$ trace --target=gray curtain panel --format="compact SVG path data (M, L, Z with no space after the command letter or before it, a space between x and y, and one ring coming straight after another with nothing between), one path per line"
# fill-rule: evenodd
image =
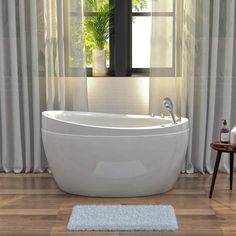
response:
M185 0L185 20L184 24L185 34L183 47L186 53L184 74L183 74L186 85L187 93L187 104L186 113L190 120L190 137L187 160L186 169L192 171L208 172L212 173L215 160L216 153L209 148L210 143L214 140L219 140L220 133L220 129L222 125L222 119L226 119L230 128L236 125L236 70L234 65L236 64L236 33L235 29L236 23L236 5L235 1L227 0L190 0ZM223 171L229 171L229 158L224 158L220 165Z
M42 145L41 134L41 112L48 109L56 109L87 110L87 92L83 50L83 44L78 45L77 41L83 39L82 28L82 7L80 1L45 0L40 1L34 0L0 0L0 170L7 172L13 171L17 173L22 172L42 172L48 168ZM77 6L77 15L72 19L70 16L71 9ZM73 78L71 72L73 67L75 68L77 79Z
M179 3L184 5L178 9L183 9L182 15L183 23L176 28L176 47L175 70L182 71L174 77L155 77L152 73L152 69L155 73L155 66L159 64L168 64L167 55L164 59L163 63L161 55L166 54L170 47L172 38L168 37L162 38L163 33L168 35L168 30L171 26L170 19L163 21L165 25L160 25L160 20L153 16L152 25L152 38L150 92L150 111L159 114L164 113L163 107L157 104L162 104L162 99L166 96L171 97L175 102L177 115L185 116L189 118L190 126L190 134L187 154L185 163L183 165L183 171L190 173L195 171L212 173L214 165L216 152L210 149L210 143L215 140L219 140L222 119L226 119L230 128L236 125L236 32L236 5L235 1L229 0L183 0L183 2L176 0L177 8ZM229 172L229 158L222 158L220 169ZM153 12L158 12L158 4L165 4L165 0L161 1L153 0ZM158 38L161 39L162 46L159 45ZM181 48L181 54L177 53ZM178 69L177 65L183 65ZM167 51L161 52L167 48Z

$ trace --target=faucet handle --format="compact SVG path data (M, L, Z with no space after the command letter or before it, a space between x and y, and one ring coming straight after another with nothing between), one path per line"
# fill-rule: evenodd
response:
M176 124L176 121L173 109L173 104L172 100L168 97L165 97L163 101L163 104L166 109L170 114L172 118L173 124Z
M163 104L165 108L169 111L173 111L173 102L172 101L169 97L165 97L163 101Z

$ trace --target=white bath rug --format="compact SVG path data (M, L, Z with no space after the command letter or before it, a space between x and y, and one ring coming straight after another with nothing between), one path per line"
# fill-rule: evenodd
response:
M67 228L71 231L136 231L173 231L178 229L178 227L174 209L172 206L168 205L78 205L73 208L69 221Z

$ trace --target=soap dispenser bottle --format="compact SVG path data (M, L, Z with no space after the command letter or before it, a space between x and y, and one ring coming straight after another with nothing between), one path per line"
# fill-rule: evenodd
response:
M220 139L221 143L229 143L230 141L230 132L227 126L227 121L225 120L223 120L223 125L221 129L220 135Z

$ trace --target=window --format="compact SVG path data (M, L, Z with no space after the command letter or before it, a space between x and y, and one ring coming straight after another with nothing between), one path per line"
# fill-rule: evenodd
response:
M151 66L156 76L175 76L177 69L175 63L175 58L180 54L176 49L177 30L181 30L176 27L176 18L178 15L175 10L182 7L178 6L181 1L169 0L96 0L99 2L108 1L115 6L114 16L112 20L112 27L110 34L109 41L105 47L109 53L107 59L110 75L119 76L125 76L138 73L148 74L150 65L150 39L151 31L154 32L154 40L161 42L154 47L156 56L154 62ZM86 46L88 75L91 75L91 52L88 47L90 42L86 42ZM85 17L90 17L97 13L96 12L88 11L85 6ZM151 15L153 16L153 20L159 27L155 35L155 33L155 29L152 29L152 21ZM154 6L155 12L151 13L152 6L151 5L153 1ZM76 14L73 11L73 16Z
M145 4L138 6L133 5L132 10L132 68L135 69L139 68L140 69L149 68L150 66L150 45L151 25L151 0L147 0L142 2Z

